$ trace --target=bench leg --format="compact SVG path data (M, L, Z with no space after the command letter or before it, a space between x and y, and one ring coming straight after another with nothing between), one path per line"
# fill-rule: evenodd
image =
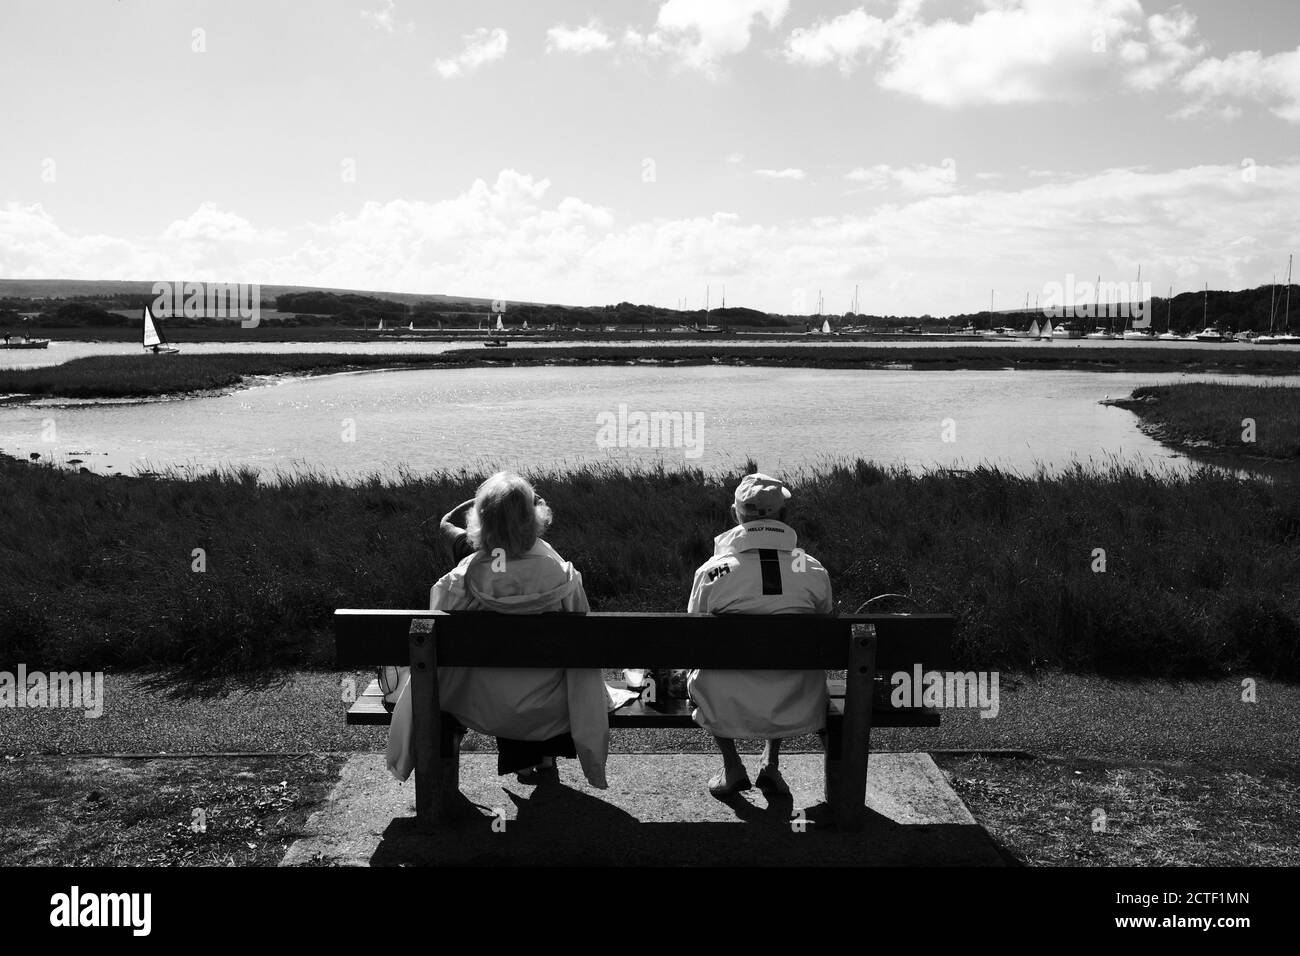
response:
M423 618L412 621L409 634L411 673L411 693L413 728L413 746L417 820L420 830L431 830L442 818L444 805L444 763L441 752L442 725L437 674L433 620Z
M877 639L874 624L853 625L846 682L844 717L842 722L839 766L837 774L828 753L828 776L833 774L838 778L827 782L833 786L828 794L832 804L833 815L837 829L852 832L860 830L864 822L866 786L869 752Z

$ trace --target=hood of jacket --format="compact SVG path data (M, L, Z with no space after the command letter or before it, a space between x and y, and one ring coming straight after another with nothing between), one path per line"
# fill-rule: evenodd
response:
M772 519L756 519L737 526L715 537L714 557L718 557L729 554L758 549L771 549L781 551L793 551L797 545L797 533L785 523Z
M506 559L504 568L494 570L491 554L479 551L451 573L461 577L465 595L477 608L502 613L540 613L562 604L581 587L581 575L570 562L564 560L549 544L539 539L528 553L518 558Z

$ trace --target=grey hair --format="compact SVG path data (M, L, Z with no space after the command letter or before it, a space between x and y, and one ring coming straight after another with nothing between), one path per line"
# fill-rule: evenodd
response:
M509 559L525 555L549 529L553 517L549 506L537 497L532 485L519 475L503 471L492 475L477 488L474 506L467 519L467 531L470 543L478 550L492 551L501 548Z

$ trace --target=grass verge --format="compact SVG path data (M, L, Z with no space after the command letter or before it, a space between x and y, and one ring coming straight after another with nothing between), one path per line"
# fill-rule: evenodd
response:
M129 760L106 758L5 758L0 763L0 866L276 866L298 835L309 814L330 794L343 756L316 754L303 757L271 757Z
M957 658L965 664L1021 670L1043 667L1124 676L1191 678L1237 673L1292 678L1300 675L1300 503L1292 486L1240 479L1209 469L1190 475L1153 475L1125 466L1024 477L993 470L915 474L861 462L830 464L788 476L796 495L791 520L803 546L827 566L842 610L851 612L873 594L908 593L921 608L957 614ZM467 471L371 480L357 486L302 474L268 486L243 470L197 477L104 477L3 459L0 475L0 665L22 661L32 668L176 667L193 677L279 667L329 666L333 652L329 621L334 607L426 607L429 585L447 569L429 536L440 514L470 495L484 476ZM671 610L685 607L694 569L712 553L712 537L728 528L727 507L739 475L593 466L530 475L558 516L548 540L580 569L594 610ZM195 572L194 549L203 549L206 571Z
M976 818L1002 846L1022 863L1037 866L1294 866L1300 863L1300 784L1296 779L1239 771L1221 771L1186 764L1136 765L1118 761L1068 759L1009 760L974 757L938 759L954 788Z

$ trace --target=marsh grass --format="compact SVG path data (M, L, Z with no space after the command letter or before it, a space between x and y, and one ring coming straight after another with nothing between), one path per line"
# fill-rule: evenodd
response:
M134 398L235 388L249 378L268 375L315 374L357 369L547 365L594 365L656 363L687 365L713 364L850 369L906 366L926 370L963 369L1071 369L1097 371L1243 372L1278 375L1300 372L1300 357L1286 350L1200 350L1135 346L1131 348L954 346L934 347L826 346L787 344L741 346L730 344L566 346L502 350L462 348L440 353L403 353L401 343L392 343L392 351L378 354L291 353L287 354L245 353L115 356L92 356L38 369L0 369L0 394L77 398Z
M144 397L231 388L251 377L341 371L356 368L384 368L435 363L436 355L293 353L285 354L247 353L221 353L205 355L182 355L97 356L75 359L58 365L29 369L0 369L0 394L20 394L47 397L87 398L113 398Z
M849 613L874 594L907 593L923 609L956 613L958 658L967 665L1025 670L1046 667L1099 674L1188 678L1236 673L1291 678L1300 676L1300 505L1294 487L1244 480L1207 469L1191 475L1153 475L1114 463L1026 477L989 469L915 474L858 461L820 464L792 477L797 492L791 520L805 548L829 568L841 610ZM270 485L245 468L201 475L109 478L5 460L0 465L0 665L20 661L49 668L168 667L199 677L283 666L331 666L330 616L336 607L424 607L430 584L448 568L432 540L438 515L472 494L484 475L468 471L374 478L352 485L331 477L297 473ZM549 541L580 569L594 610L684 610L694 569L712 553L712 537L725 529L735 475L649 468L627 471L611 464L530 474L557 514ZM1106 572L1094 573L1094 548L1106 550ZM206 572L192 571L195 548L205 549Z
M1276 385L1185 383L1176 385L1138 388L1123 406L1132 409L1158 437L1172 444L1187 446L1203 443L1217 450L1289 461L1300 461L1300 388ZM1246 421L1254 421L1254 441L1247 441Z

